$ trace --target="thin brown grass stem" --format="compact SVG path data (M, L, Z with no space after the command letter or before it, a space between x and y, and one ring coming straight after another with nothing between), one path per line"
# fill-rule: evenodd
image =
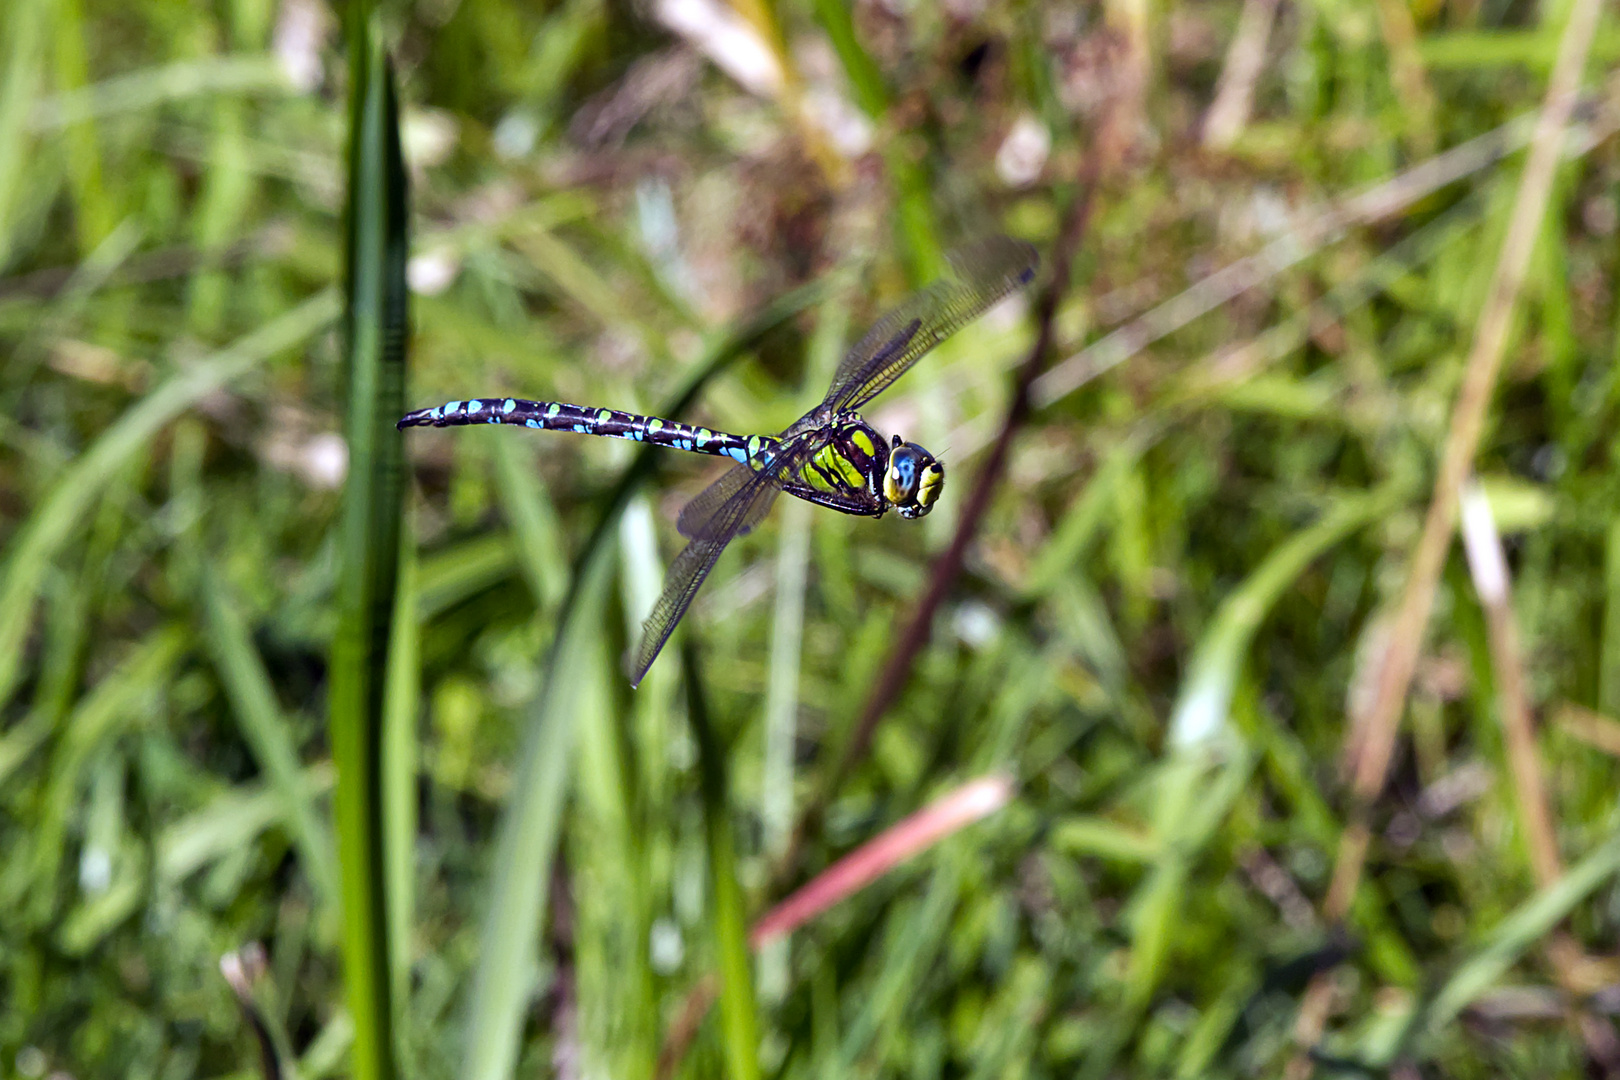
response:
M1255 88L1262 70L1279 0L1245 0L1236 32L1226 54L1215 97L1204 118L1200 142L1209 150L1225 150L1235 142L1247 124L1252 108Z
M1478 450L1529 260L1545 214L1566 129L1573 112L1599 10L1598 0L1575 0L1561 37L1558 56L1537 122L1513 209L1470 351L1434 486L1434 492L1381 669L1374 698L1353 766L1351 817L1342 837L1324 914L1330 924L1343 921L1353 903L1367 855L1371 806L1385 784L1398 730L1456 520L1460 487L1470 473ZM1300 1046L1316 1043L1327 1015L1321 1004L1327 991L1325 976L1318 976L1307 993L1294 1032Z
M1253 254L1232 262L1049 368L1033 385L1033 399L1037 409L1047 407L1156 342L1303 261L1355 228L1383 222L1437 191L1493 165L1539 136L1547 116L1545 110L1515 118L1491 131L1438 154L1393 177L1349 195ZM1620 127L1620 113L1609 100L1598 109L1590 131L1570 149L1572 153L1585 153Z
M1100 175L1102 154L1089 154L1077 194L1069 207L1051 256L1052 273L1037 303L1037 339L1017 372L1014 392L997 436L962 507L956 529L945 551L933 562L927 587L895 639L895 644L878 673L844 751L817 796L806 804L779 866L779 876L791 875L805 836L816 829L827 800L867 752L878 723L903 690L916 659L928 641L934 617L960 572L968 549L1003 475L1013 438L1032 411L1031 386L1044 367L1053 344L1056 308L1069 289L1072 262L1088 223Z
M674 1076L718 995L719 979L715 973L709 972L700 978L688 992L675 1019L668 1028L655 1065L654 1074L656 1080L667 1080Z
M1461 494L1461 522L1465 551L1475 589L1484 611L1499 713L1530 865L1540 887L1554 884L1563 872L1536 744L1516 620L1511 606L1509 574L1505 554L1483 489L1472 479Z
M1544 106L1541 110L1509 225L1475 333L1441 459L1433 495L1379 679L1364 738L1354 765L1352 789L1358 816L1364 814L1385 783L1400 718L1415 669L1457 516L1458 494L1477 454L1529 260L1545 214L1564 132L1573 110L1598 10L1597 0L1577 0L1567 22ZM1342 920L1354 890L1338 897L1345 907L1326 911L1330 921ZM1345 871L1352 884L1360 875L1359 861Z
M1598 750L1615 757L1620 757L1620 722L1574 703L1566 702L1557 711L1554 718L1555 726L1564 733Z
M1470 480L1461 494L1461 530L1470 573L1486 617L1486 629L1505 746L1530 864L1539 888L1550 888L1564 875L1536 742L1517 625L1511 603L1510 577L1505 554L1484 490L1476 480ZM1566 930L1554 931L1543 948L1548 964L1564 990L1576 999L1596 988L1590 975L1593 965L1578 943ZM1611 1040L1598 1039L1595 1027L1580 1008L1570 1008L1568 1020L1572 1032L1586 1044L1589 1056L1611 1074L1619 1057Z

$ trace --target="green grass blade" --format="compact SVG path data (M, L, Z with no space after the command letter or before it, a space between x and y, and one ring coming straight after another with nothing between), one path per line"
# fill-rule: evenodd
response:
M512 786L513 795L502 816L495 843L494 874L470 996L460 1076L466 1080L506 1080L514 1067L536 959L537 936L546 911L550 877L571 778L576 698L580 690L578 674L588 670L589 622L580 613L597 613L606 605L619 518L635 490L655 469L657 447L644 447L605 501L599 520L576 558L568 592L557 611L558 629L545 661L545 674L526 727ZM822 298L824 287L818 284L792 290L765 308L756 318L715 342L683 391L657 413L677 418L692 406L707 382L769 333Z
M81 671L83 655L89 635L89 604L79 580L60 573L47 574L45 585L45 611L40 670L32 704L26 716L0 734L0 788L4 788L12 774L40 748L71 708Z
M298 753L289 736L289 727L280 712L273 687L246 624L218 575L205 563L201 588L207 620L206 642L244 736L268 782L283 801L283 812L310 878L322 903L333 903L338 897L337 871L331 837L316 814L298 760Z
M1367 495L1340 499L1318 522L1296 534L1266 557L1240 587L1225 600L1198 643L1172 717L1170 736L1172 744L1181 748L1194 746L1216 736L1225 727L1233 691L1254 634L1281 594L1320 555L1349 534L1395 508L1404 494L1398 485L1391 485Z
M594 621L606 604L612 564L610 547L602 544L586 562L564 610L514 774L514 797L503 815L495 844L495 871L470 998L464 1056L459 1075L469 1080L500 1080L511 1075L516 1060L523 1013L532 986L540 921L547 907L551 872L571 776L577 702L589 663L592 638L599 632Z
M755 1080L759 1076L758 1047L758 1024L747 944L747 930L742 898L736 875L736 858L727 781L728 761L709 717L696 650L689 645L682 652L689 721L698 749L716 949L721 981L719 1004L726 1062L732 1080Z
M328 326L338 314L336 293L323 292L166 382L125 413L61 474L50 493L12 540L0 585L0 707L8 702L17 685L34 604L51 562L99 493L129 457L149 443L162 428L204 398L278 352L297 346Z
M199 810L167 825L157 839L155 870L158 881L166 885L176 884L192 873L254 841L260 833L279 823L292 830L295 824L288 818L286 801L280 791L270 785L263 788L233 788L222 793ZM317 764L300 774L299 783L307 798L314 799L325 795L331 789L333 774L328 764Z
M1610 523L1606 536L1604 576L1604 603L1599 667L1598 710L1613 717L1620 708L1620 520Z
M268 55L248 54L205 57L137 71L63 92L38 102L26 120L33 131L46 134L87 121L152 110L173 102L238 95L281 95L293 90L279 61Z
M523 572L542 609L551 609L561 600L567 586L567 570L562 532L556 513L535 469L531 449L519 440L501 439L493 441L490 447L502 504L513 531Z
M65 722L53 754L46 784L31 826L32 869L28 877L35 891L26 917L32 925L43 925L59 910L58 873L66 846L71 820L86 772L97 749L115 734L140 719L163 688L174 681L174 670L190 643L188 634L172 625L152 633L81 700Z
M518 552L511 535L491 533L460 542L423 557L418 572L416 617L424 622L513 576L519 569Z
M64 134L70 161L69 176L75 199L75 221L81 251L91 252L106 239L117 224L118 212L108 197L104 180L97 129L92 121L71 125ZM81 88L88 81L88 32L82 0L61 0L57 5L55 62L57 86Z
M415 616L418 601L416 556L409 530L402 532L400 560L387 663L383 730L382 791L387 872L386 894L391 955L391 980L396 1003L403 1003L408 992L415 893L415 851L418 821L417 777L419 754L417 727L421 696L420 649L420 622Z
M617 664L610 657L612 637L604 632L609 619L600 615L576 680L584 691L576 698L578 742L574 768L576 791L568 821L569 879L574 897L592 896L598 902L576 905L573 936L574 992L579 1005L579 1039L585 1060L596 1062L604 1075L633 1080L653 1077L657 1053L658 1020L656 984L648 947L654 910L660 896L649 872L649 852L654 846L631 764L633 753L628 721L619 707L623 696ZM644 498L637 497L621 521L633 528L637 519L651 525Z
M0 39L6 43L5 60L0 77L0 269L4 269L13 257L19 204L23 201L24 176L34 159L28 151L31 143L27 122L40 86L51 5L47 0L19 0L6 6Z
M853 90L856 102L869 117L880 118L888 110L889 96L880 69L861 45L856 35L851 6L839 0L815 0L814 8L817 17L826 31Z
M397 1075L390 946L384 783L384 723L401 534L403 443L393 422L404 410L405 343L408 320L405 274L407 197L393 75L373 24L359 16L350 25L357 35L351 54L351 117L346 248L345 381L349 466L340 531L338 621L330 662L330 720L333 755L338 772L336 810L344 908L344 954L348 1001L355 1028L350 1073L359 1080L385 1080Z
M878 143L898 197L897 228L907 256L907 268L914 286L938 276L946 266L932 203L930 178L912 155L910 139L882 137ZM853 22L851 5L839 0L816 0L815 14L827 32L861 109L878 124L887 123L890 100L879 66L860 43Z
M1451 1022L1465 1007L1499 979L1517 959L1534 946L1582 901L1620 871L1620 836L1612 837L1568 871L1563 877L1517 908L1490 933L1482 948L1462 964L1441 989L1421 1020L1422 1027L1433 1033Z
M1402 491L1394 484L1367 495L1342 500L1318 521L1285 541L1225 600L1199 640L1169 728L1172 752L1160 775L1155 828L1163 854L1133 900L1132 954L1126 1007L1144 1009L1163 976L1168 953L1178 933L1179 901L1195 859L1241 790L1253 767L1254 754L1227 723L1231 700L1255 634L1281 594L1325 550L1398 504Z

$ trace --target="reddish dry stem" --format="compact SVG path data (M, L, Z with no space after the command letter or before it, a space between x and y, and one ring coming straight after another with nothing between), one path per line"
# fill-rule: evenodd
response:
M1013 782L1005 776L993 776L971 781L916 812L840 860L776 906L756 923L749 937L750 947L755 949L790 932L878 878L896 866L957 831L1003 807L1013 796Z

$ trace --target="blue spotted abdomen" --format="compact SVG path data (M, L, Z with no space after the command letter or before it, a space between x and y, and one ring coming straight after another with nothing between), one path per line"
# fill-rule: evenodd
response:
M488 398L449 402L441 406L409 413L398 422L397 427L426 426L442 427L481 424L506 424L553 431L564 431L640 441L681 450L726 457L741 463L770 453L777 440L760 436L746 437L633 413L561 403L507 398Z

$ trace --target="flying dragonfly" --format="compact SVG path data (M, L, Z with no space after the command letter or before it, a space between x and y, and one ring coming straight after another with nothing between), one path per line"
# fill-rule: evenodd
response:
M1033 280L1039 260L1035 248L1026 243L997 235L965 245L947 255L951 274L916 292L883 317L844 355L823 401L778 435L737 435L650 416L557 402L490 397L454 401L409 413L398 421L397 427L502 424L627 439L680 450L729 458L737 464L692 500L679 515L678 530L689 542L668 570L663 592L644 624L640 642L626 667L633 687L641 681L728 543L760 523L780 491L850 515L880 517L891 508L908 520L926 516L943 491L944 465L924 448L895 435L888 441L856 411L881 393L929 351L1002 298Z

